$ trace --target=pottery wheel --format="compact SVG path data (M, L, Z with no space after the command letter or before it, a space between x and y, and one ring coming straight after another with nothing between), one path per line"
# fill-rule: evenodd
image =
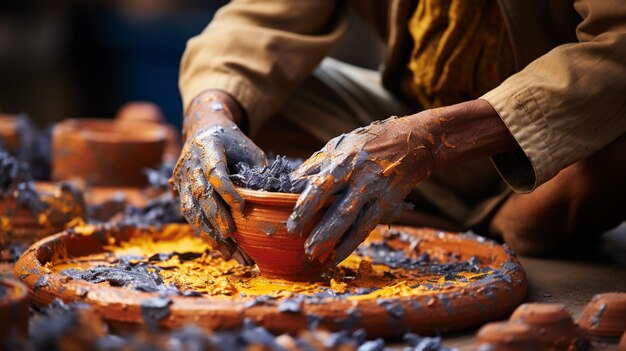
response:
M353 255L325 275L322 281L315 283L298 283L262 278L256 267L243 267L232 261L226 261L197 237L188 225L166 225L159 230L102 226L79 227L41 240L28 249L16 264L15 274L28 286L33 302L46 305L58 297L67 302L83 301L89 303L112 325L144 324L171 329L191 323L214 329L239 327L247 318L274 332L294 332L316 326L332 330L364 328L371 337L392 337L409 331L421 334L439 333L474 326L503 316L511 311L522 301L527 289L525 272L513 254L504 246L471 234L455 234L429 229L394 226L379 226Z

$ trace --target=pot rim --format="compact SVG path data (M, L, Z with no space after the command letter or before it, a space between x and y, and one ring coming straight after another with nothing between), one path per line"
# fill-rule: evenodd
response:
M69 118L58 123L54 128L53 135L62 134L66 136L71 136L78 139L94 141L102 143L124 143L128 144L135 143L157 143L164 142L166 138L166 133L165 129L162 125L140 121L133 121L121 122L114 119L102 118ZM126 130L119 126L132 126L133 124L137 126L131 130Z
M246 202L251 202L251 203L268 205L281 206L295 206L296 203L301 194L299 193L293 193L273 192L261 190L255 190L238 187L236 189Z

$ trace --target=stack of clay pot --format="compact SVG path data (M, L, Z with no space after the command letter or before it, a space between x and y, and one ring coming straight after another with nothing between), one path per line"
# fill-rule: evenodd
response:
M522 305L515 310L508 321L504 322L489 323L478 331L476 345L477 350L505 351L522 350L583 350L589 348L589 343L584 333L574 322L571 316L563 305L557 304L526 303Z

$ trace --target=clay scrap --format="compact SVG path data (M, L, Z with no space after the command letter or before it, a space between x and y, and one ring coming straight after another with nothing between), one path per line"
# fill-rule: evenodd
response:
M613 292L613 293L596 294L585 307L581 315L579 322L580 326L585 329L587 333L593 337L604 338L616 340L626 331L626 293Z

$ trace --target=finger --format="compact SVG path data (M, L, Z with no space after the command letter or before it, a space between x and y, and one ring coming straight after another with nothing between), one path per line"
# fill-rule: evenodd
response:
M217 231L222 238L226 238L230 236L235 227L228 209L211 185L208 184L201 169L197 169L188 174L189 185L192 192L193 198L204 215L206 219L210 222L213 229Z
M247 156L245 160L252 167L260 167L267 166L268 162L266 154L250 140L248 138L248 145L244 146L244 151Z
M231 246L227 245L224 241L213 229L210 225L210 221L203 214L199 206L194 199L191 191L191 187L182 185L180 188L180 203L181 212L186 220L190 223L195 232L202 236L206 240L207 240L212 248L219 250L226 259L230 259L235 249Z
M347 192L338 199L333 204L326 212L309 236L305 244L306 253L312 257L325 261L332 253L336 245L354 222L365 204L370 199L365 195L366 188L362 186L350 186Z
M401 201L397 203L387 206L383 205L381 208L389 207L390 208L381 215L380 223L389 224L394 222L399 219L404 211L413 209L414 205L407 202Z
M234 259L239 263L245 266L251 266L255 264L254 260L240 247L237 247L237 249L233 254L232 258Z
M346 258L368 237L370 233L377 225L380 220L381 212L379 203L375 202L366 205L351 228L347 235L344 236L343 239L336 248L333 259L333 264L336 265L342 262Z
M308 176L319 172L321 168L321 161L326 157L327 153L322 151L318 151L293 170L290 174L292 178L300 178Z
M287 223L287 230L292 233L299 232L333 195L341 190L346 184L354 168L354 164L350 157L346 157L341 160L332 164L317 175L310 177L304 190L301 194Z
M226 156L224 148L221 143L214 141L204 143L196 142L195 147L199 150L197 153L204 156L199 158L200 162L200 168L205 170L206 174L204 175L208 181L228 205L233 208L243 211L245 204L244 200L236 190L229 177Z
M304 190L301 194L297 201L293 211L287 222L287 230L291 233L298 233L327 202L331 196L339 191L345 184L344 174L336 174L325 173L311 178L308 182Z

